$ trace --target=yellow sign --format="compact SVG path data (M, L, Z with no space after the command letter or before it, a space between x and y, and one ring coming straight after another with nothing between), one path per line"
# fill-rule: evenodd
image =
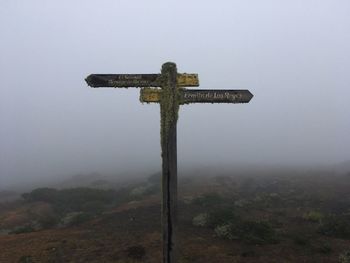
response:
M177 86L180 87L195 87L199 86L199 83L198 74L188 74L184 73L182 74L178 74L177 77Z
M161 89L145 88L140 90L140 101L143 102L151 103L154 102L160 102L161 94L162 90Z
M151 103L160 102L162 89L152 88L142 88L140 92L140 101L143 102ZM177 86L178 88L187 87L195 87L199 86L199 83L198 74L190 74L185 73L181 74L177 74Z

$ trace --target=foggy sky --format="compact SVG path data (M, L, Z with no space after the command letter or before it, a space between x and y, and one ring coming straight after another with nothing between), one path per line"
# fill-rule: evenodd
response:
M155 104L140 104L139 89L90 89L83 80L90 73L158 73L163 62L172 61L177 64L179 72L198 73L202 89L248 89L255 95L249 104L198 104L182 106L179 113L178 132L178 146L179 166L223 165L236 163L259 164L330 164L350 159L350 88L350 4L349 0L237 1L160 1L153 0L143 1L128 0L118 1L38 1L1 0L0 5L0 123L0 188L12 182L27 181L33 178L99 171L133 171L139 169L160 170L160 147L159 106Z

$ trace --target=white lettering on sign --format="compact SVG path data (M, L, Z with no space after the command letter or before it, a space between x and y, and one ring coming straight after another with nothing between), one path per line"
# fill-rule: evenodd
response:
M126 85L146 85L146 86L151 84L151 82L146 80L138 79L123 79L121 80L108 80L108 84L112 86Z
M119 75L118 78L120 80L140 80L142 79L142 75Z
M223 92L202 92L194 93L186 92L184 95L184 99L211 99L216 100L214 99L221 100L237 100L242 98L242 94L237 93Z

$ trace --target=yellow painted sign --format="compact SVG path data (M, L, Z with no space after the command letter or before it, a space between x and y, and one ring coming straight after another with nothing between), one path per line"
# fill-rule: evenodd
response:
M145 88L140 90L140 101L143 102L151 103L154 102L160 102L161 94L162 90L161 89Z
M178 74L177 77L177 86L180 87L195 87L199 86L199 83L198 74L188 74L184 73L182 74Z
M160 102L162 89L156 88L142 88L140 92L140 101L143 102L151 103ZM177 74L177 87L181 89L183 87L195 87L199 86L199 83L198 74L190 74L185 73L181 74Z

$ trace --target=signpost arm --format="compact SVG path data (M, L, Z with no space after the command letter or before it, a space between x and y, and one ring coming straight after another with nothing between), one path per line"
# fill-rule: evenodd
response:
M163 90L160 104L161 110L161 135L162 161L162 227L163 249L163 263L176 263L175 239L175 235L177 215L177 144L176 128L178 109L179 105L178 105L176 85L177 71L175 63L165 63L162 67L162 74Z

